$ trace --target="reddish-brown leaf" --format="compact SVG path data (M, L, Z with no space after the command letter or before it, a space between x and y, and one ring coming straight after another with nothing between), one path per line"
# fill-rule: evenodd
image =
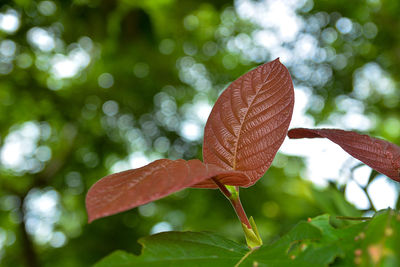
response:
M326 138L337 144L351 155L377 171L396 181L400 181L400 147L392 143L366 135L362 135L351 131L347 131L336 129L312 129L299 128L295 129L291 129L288 133L288 137L296 139L301 138Z
M216 102L205 126L203 150L204 163L211 163L225 169L241 171L251 178L251 182L246 185L246 187L255 183L265 172L271 164L286 135L292 115L294 102L294 93L292 81L288 70L278 59L260 66L237 79L223 92ZM196 186L200 187L215 188L216 186L212 181L208 180Z
M181 159L177 160L162 159L153 162L141 168L129 170L104 177L92 186L86 196L86 206L90 222L96 219L124 211L155 200L159 199L184 188L189 187L206 179L216 177L225 184L240 186L248 184L250 180L244 173L229 170L225 170L213 164L205 164L198 160L192 160L186 161Z

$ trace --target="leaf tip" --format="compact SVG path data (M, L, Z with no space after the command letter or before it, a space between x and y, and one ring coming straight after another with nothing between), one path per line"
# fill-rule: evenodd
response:
M96 219L94 218L92 218L88 213L88 216L87 223L90 224Z
M285 66L281 63L280 58L281 57L277 57L277 58L271 61L272 62L264 63L267 64L271 64L275 65L276 64Z

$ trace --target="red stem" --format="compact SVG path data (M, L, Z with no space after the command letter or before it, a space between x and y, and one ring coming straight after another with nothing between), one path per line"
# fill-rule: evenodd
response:
M229 199L230 199L231 195L232 195L230 191L227 189L225 185L224 185L215 178L211 178L214 182L219 188L222 193Z
M217 180L217 179L213 178L212 179L217 185L222 193L228 198L232 205L240 221L247 226L248 229L252 229L252 228L245 212L242 205L238 194L237 197L232 197L232 193L226 188L226 186L221 183Z
M230 201L238 217L242 223L246 225L248 229L252 229L252 228L248 219L241 203L240 199L239 198L235 200L230 199Z

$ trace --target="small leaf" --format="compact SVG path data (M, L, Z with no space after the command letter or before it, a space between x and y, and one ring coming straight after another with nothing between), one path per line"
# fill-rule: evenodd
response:
M351 131L347 131L336 129L312 129L299 128L295 129L291 129L288 133L289 138L299 139L300 138L326 138L339 145L347 152L351 155L377 171L396 181L400 181L400 147L387 141L371 137L367 135L362 135Z
M237 79L223 92L216 102L205 126L203 150L204 163L212 163L225 169L241 171L248 175L252 180L245 187L251 186L264 174L271 164L277 152L285 138L292 115L294 102L294 93L292 81L288 70L278 59L260 66ZM207 180L196 187L217 187L212 181Z
M91 187L86 197L86 204L89 220L90 222L96 219L124 211L164 197L172 193L193 185L209 178L215 177L225 184L240 186L248 184L249 179L244 173L221 169L220 167L210 164L205 164L198 160L192 160L186 161L181 159L177 160L162 159L153 162L143 167L113 174L105 177L100 180Z
M253 218L254 217L250 217L249 221L252 228L248 228L244 223L241 223L243 231L244 231L246 241L247 245L250 249L256 249L260 247L263 243L263 242L259 234L257 227Z

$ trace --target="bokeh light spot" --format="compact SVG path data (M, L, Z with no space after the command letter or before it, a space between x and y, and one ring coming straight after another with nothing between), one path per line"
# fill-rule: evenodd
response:
M108 88L112 87L114 83L114 79L112 75L109 73L102 73L98 78L98 83L100 87L104 88Z

